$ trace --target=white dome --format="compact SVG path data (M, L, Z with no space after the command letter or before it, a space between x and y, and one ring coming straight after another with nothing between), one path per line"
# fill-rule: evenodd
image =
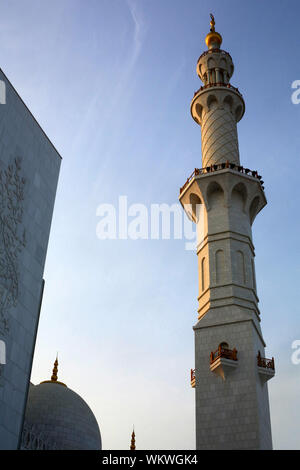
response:
M99 427L92 411L83 399L76 393L63 384L49 381L35 386L30 386L25 417L25 424L30 427L33 427L37 433L54 443L56 448L60 450L101 450L101 437Z

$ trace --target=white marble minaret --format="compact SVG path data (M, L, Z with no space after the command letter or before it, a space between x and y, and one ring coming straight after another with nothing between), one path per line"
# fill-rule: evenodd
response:
M198 321L194 327L195 335L195 368L192 372L192 384L196 393L196 449L272 449L272 442L267 382L274 374L274 359L265 359L265 344L261 330L255 277L254 250L251 227L256 215L267 203L261 176L257 172L243 167L240 162L237 132L237 123L243 116L245 109L244 99L238 89L229 84L234 70L232 58L228 53L220 49L222 38L216 30L212 14L211 29L206 38L208 50L201 55L197 63L197 73L204 84L195 94L191 104L192 118L201 126L202 142L202 169L196 169L180 191L180 201L188 215L197 225L198 240L197 247L199 282L199 298Z

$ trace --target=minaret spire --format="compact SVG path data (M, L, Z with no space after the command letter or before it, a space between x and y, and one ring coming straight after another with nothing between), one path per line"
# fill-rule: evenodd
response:
M210 26L211 26L210 30L211 32L215 32L215 21L214 16L211 12L210 14L211 19Z
M215 22L214 15L212 14L210 14L211 19L210 24L210 33L208 33L205 40L206 42L207 47L210 49L216 48L220 48L220 46L222 42L222 37L219 33L215 31Z

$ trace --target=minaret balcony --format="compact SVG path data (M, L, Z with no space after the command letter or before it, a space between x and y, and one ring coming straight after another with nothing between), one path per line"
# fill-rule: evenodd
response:
M243 96L242 94L237 87L235 87L228 83L229 84L227 84L220 82L217 82L213 83L209 83L200 87L194 94L193 98L198 94L203 91L209 88L216 87L223 87L228 89L228 88L238 93L241 97Z
M260 351L259 350L257 357L257 361L258 371L260 378L260 379L263 384L267 381L274 377L275 373L275 366L274 357L271 359L261 357Z
M193 179L198 176L203 175L210 173L227 169L233 170L251 177L258 179L260 183L263 190L264 190L264 185L263 187L264 182L261 175L259 175L257 171L242 167L228 161L225 163L217 164L209 166L205 168L198 169L196 168L190 176L185 183L180 189L180 195Z
M223 79L220 73L217 73L216 76L211 76L204 82L205 84L196 91L191 102L191 114L196 123L202 126L203 120L206 121L205 116L209 116L212 110L218 109L224 118L222 123L227 115L226 123L229 117L235 124L241 120L245 111L245 103L243 97L238 88L234 87Z
M194 388L196 387L196 380L195 373L195 369L191 369L191 387Z
M211 365L220 358L224 358L229 359L235 361L237 361L237 350L234 348L233 350L226 348L225 348L220 345L216 351L210 353L210 363Z
M224 347L220 345L216 351L210 353L210 370L220 377L225 380L229 373L230 373L237 367L238 363L237 355L237 351L235 348L232 350Z

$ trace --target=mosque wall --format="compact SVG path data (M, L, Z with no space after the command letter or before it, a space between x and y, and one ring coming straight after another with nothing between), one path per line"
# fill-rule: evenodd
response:
M14 449L18 448L30 376L43 286L43 274L50 230L61 159L58 153L51 143L2 71L0 69L0 81L5 92L5 98L0 105L0 342L2 350L1 358L5 357L5 364L0 364L0 449Z

